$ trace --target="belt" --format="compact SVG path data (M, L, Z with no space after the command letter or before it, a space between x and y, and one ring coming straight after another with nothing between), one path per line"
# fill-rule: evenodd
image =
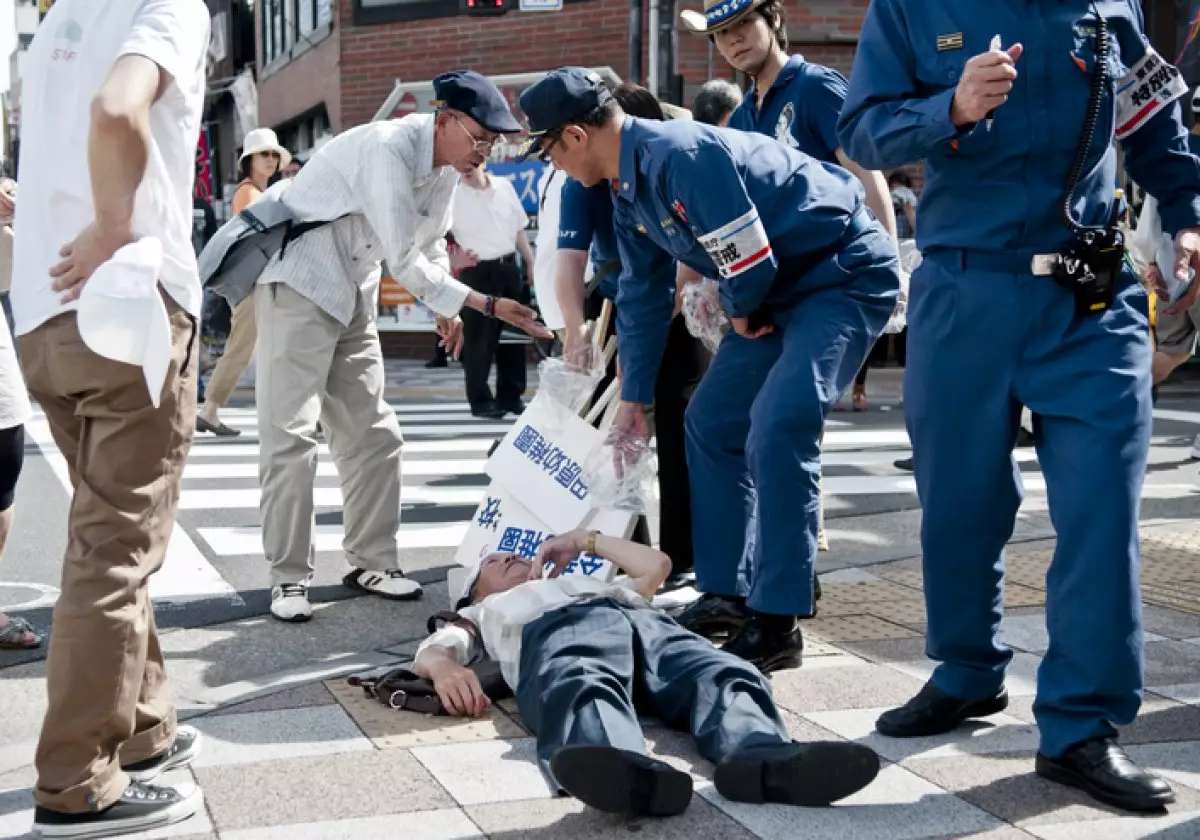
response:
M1040 254L995 252L972 249L936 248L925 252L923 256L949 269L963 271L978 271L1019 275L1051 276L1062 257L1059 253Z
M492 259L486 259L480 260L477 264L481 265L486 264L499 264L503 265L516 263L516 253L511 253L504 256Z

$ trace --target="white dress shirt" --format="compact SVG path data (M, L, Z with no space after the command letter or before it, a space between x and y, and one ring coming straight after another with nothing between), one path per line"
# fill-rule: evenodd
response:
M461 183L454 196L452 233L456 241L464 250L473 252L482 261L499 259L513 254L516 250L517 236L528 226L528 216L511 182L505 178L486 175L487 185L479 189L465 181Z
M479 603L460 609L458 614L473 623L479 630L487 655L499 664L506 683L516 692L518 686L523 628L549 612L585 600L610 597L630 607L652 609L651 605L636 591L634 581L626 576L609 583L578 575L564 575L551 579L542 579L523 583L505 592L491 595ZM417 657L428 647L435 646L446 648L461 665L472 664L481 653L473 635L460 627L447 624L427 638L418 648Z
M357 295L370 293L377 285L381 260L386 260L395 279L438 314L449 317L458 314L470 290L451 275L444 239L451 223L451 211L458 175L452 167L433 168L434 114L413 114L402 119L371 123L343 132L317 151L289 185L282 198L299 221L338 219L297 238L269 263L259 283L283 282L346 326L352 320Z

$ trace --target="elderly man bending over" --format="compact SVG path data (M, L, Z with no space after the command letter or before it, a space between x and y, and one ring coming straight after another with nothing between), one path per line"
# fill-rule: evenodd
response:
M701 754L716 764L715 785L721 795L733 801L824 806L864 788L878 774L879 758L870 748L850 743L793 743L775 707L768 680L745 660L720 650L651 607L648 601L671 572L670 558L654 549L599 534L575 531L546 542L533 563L513 554L490 554L465 586L456 610L463 621L443 626L420 646L413 668L431 681L451 714L476 716L489 704L474 673L465 666L486 654L499 663L506 682L514 690L523 719L537 735L539 763L554 784L594 808L615 813L668 816L684 812L692 796L692 777L646 755L637 712L660 718L672 727L689 729ZM581 552L607 558L628 576L610 583L560 573Z

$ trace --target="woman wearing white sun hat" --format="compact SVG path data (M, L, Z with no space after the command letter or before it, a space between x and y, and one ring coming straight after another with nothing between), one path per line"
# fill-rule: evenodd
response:
M253 356L257 338L253 301L249 299L236 306L232 314L230 331L223 354L216 366L207 385L204 404L196 420L196 432L210 432L219 436L237 436L241 431L226 426L219 418L219 410L228 400ZM261 196L274 176L288 166L292 159L290 152L280 144L274 131L269 128L257 128L247 133L239 163L241 181L233 197L232 210L235 215Z

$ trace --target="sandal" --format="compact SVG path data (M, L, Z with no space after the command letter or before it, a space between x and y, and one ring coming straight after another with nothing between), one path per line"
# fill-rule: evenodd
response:
M197 416L195 428L197 432L206 432L211 433L220 437L235 437L241 434L240 430L229 427L223 423L213 424L201 416Z
M36 634L31 626L25 619L16 617L9 617L8 622L0 627L0 650L24 650L38 648L42 642L42 637Z

